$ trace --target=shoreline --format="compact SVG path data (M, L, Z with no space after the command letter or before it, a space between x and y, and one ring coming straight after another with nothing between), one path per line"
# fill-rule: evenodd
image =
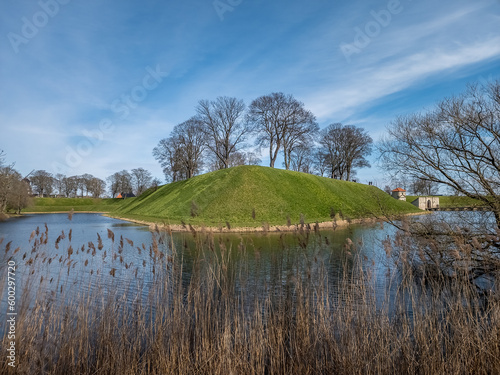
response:
M380 222L386 222L390 219L388 217L380 218L365 218L345 220L335 220L323 222L286 225L264 225L257 227L229 227L225 226L217 227L201 225L192 225L188 223L184 225L180 224L161 224L140 220L113 216L108 213L101 214L107 217L143 225L148 226L150 230L157 230L171 232L196 232L227 233L256 233L279 232L292 232L306 229L310 230L321 229L327 229L334 230L338 228L342 228L354 224L374 224ZM410 213L392 216L394 218L401 216L416 216L430 214L430 211L421 211L423 212Z
M417 216L429 214L432 211L426 211L402 214L403 215L395 215L391 217L380 217L364 218L344 220L333 220L324 222L284 225L263 225L256 227L239 227L237 226L228 228L226 225L218 227L201 225L181 224L167 224L116 216L109 212L101 211L75 211L71 214L85 213L86 214L98 214L107 217L146 226L152 231L157 230L171 232L200 232L223 233L264 233L271 232L275 233L282 232L293 232L303 230L314 230L318 229L325 230L334 230L338 228L344 228L350 225L367 224L374 224L380 222L386 222L392 219L396 219L402 216ZM24 212L20 215L11 215L7 217L19 217L24 215L51 214L69 214L71 211L53 211L49 212Z
M25 214L68 214L72 211L64 210L66 211L60 211L40 212L22 212L21 215L17 215L17 216L21 216ZM103 214L107 214L110 212L104 211L75 211L71 212L74 214L83 213L90 213Z

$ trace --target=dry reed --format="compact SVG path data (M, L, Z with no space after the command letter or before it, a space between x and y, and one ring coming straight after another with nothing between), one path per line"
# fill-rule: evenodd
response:
M67 257L61 259L59 275L41 275L31 271L47 269L44 243L38 240L31 263L22 266L28 268L19 301L17 354L18 362L15 371L2 360L0 372L10 374L370 374L469 374L485 374L500 373L500 300L491 298L487 301L466 283L455 283L444 287L436 281L425 282L420 275L417 279L401 259L399 272L389 270L384 296L377 298L374 269L364 266L356 257L356 244L349 239L345 245L345 265L338 278L330 275L317 250L318 246L326 246L320 234L303 229L293 235L297 246L291 247L280 236L280 247L273 258L275 268L292 270L273 281L260 264L260 253L242 241L237 245L225 238L214 238L212 233L194 233L177 248L173 240L154 233L149 257L136 266L126 259L108 260L111 268L104 271L94 245L88 245L92 253L84 252L86 274L65 278L65 267L74 267L71 244L67 248ZM130 246L124 249L123 258L132 251L141 253L141 248L126 240ZM189 252L194 258L191 264L185 263L182 256ZM98 236L98 251L104 253L102 239ZM390 241L386 240L386 252L391 253ZM108 230L108 237L114 243L114 233ZM6 279L6 269L1 268L2 280ZM248 267L250 261L256 264L256 268ZM117 281L109 282L107 274Z

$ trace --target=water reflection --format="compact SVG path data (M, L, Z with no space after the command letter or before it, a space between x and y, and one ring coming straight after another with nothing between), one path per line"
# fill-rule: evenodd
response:
M58 300L58 295L63 295L68 299L87 293L107 296L111 294L125 303L143 303L150 298L151 287L156 281L168 282L174 266L182 268L182 283L186 289L193 277L210 266L212 272L219 267L226 267L226 286L236 295L245 295L247 301L259 301L269 296L280 297L289 293L290 285L300 277L312 287L326 281L330 290L343 279L356 277L355 273L359 271L355 259L372 268L375 289L385 294L385 275L387 268L387 261L381 245L381 240L394 232L393 227L378 224L369 226L356 225L331 231L314 232L306 230L295 233L240 234L174 233L171 238L167 233L151 233L148 227L125 222L95 214L77 214L70 221L67 214L50 214L28 215L0 223L0 233L2 258L2 276L6 271L7 260L14 260L17 266L18 302L33 306L33 296ZM5 312L7 296L3 287L1 309Z

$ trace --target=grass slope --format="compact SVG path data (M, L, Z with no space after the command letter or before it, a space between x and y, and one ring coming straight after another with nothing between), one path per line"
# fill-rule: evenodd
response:
M45 212L58 212L69 211L73 208L75 212L89 211L96 212L109 212L115 210L119 205L123 203L123 199L110 199L88 198L34 198L34 206L27 207L23 212L36 212L40 213Z
M420 211L409 203L397 201L376 187L343 181L334 180L313 175L258 166L241 166L209 173L166 185L155 191L150 190L139 197L125 200L113 214L126 218L150 221L177 223L182 222L215 226L223 225L227 222L234 226L261 226L263 222L272 225L285 225L289 216L292 223L299 223L302 214L305 222L330 221L332 208L338 218L357 218L378 216L384 214L397 214ZM191 214L194 204L197 209L197 214L194 218ZM255 220L251 213L255 210Z

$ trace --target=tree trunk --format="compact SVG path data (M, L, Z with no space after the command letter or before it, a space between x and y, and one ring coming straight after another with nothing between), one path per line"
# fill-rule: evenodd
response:
M290 157L291 151L287 150L285 151L284 152L284 157L285 169L288 170L289 170L290 166L290 161L291 155Z
M274 168L275 162L277 158L279 149L281 147L277 146L276 146L275 150L272 150L272 146L270 146L270 167Z

